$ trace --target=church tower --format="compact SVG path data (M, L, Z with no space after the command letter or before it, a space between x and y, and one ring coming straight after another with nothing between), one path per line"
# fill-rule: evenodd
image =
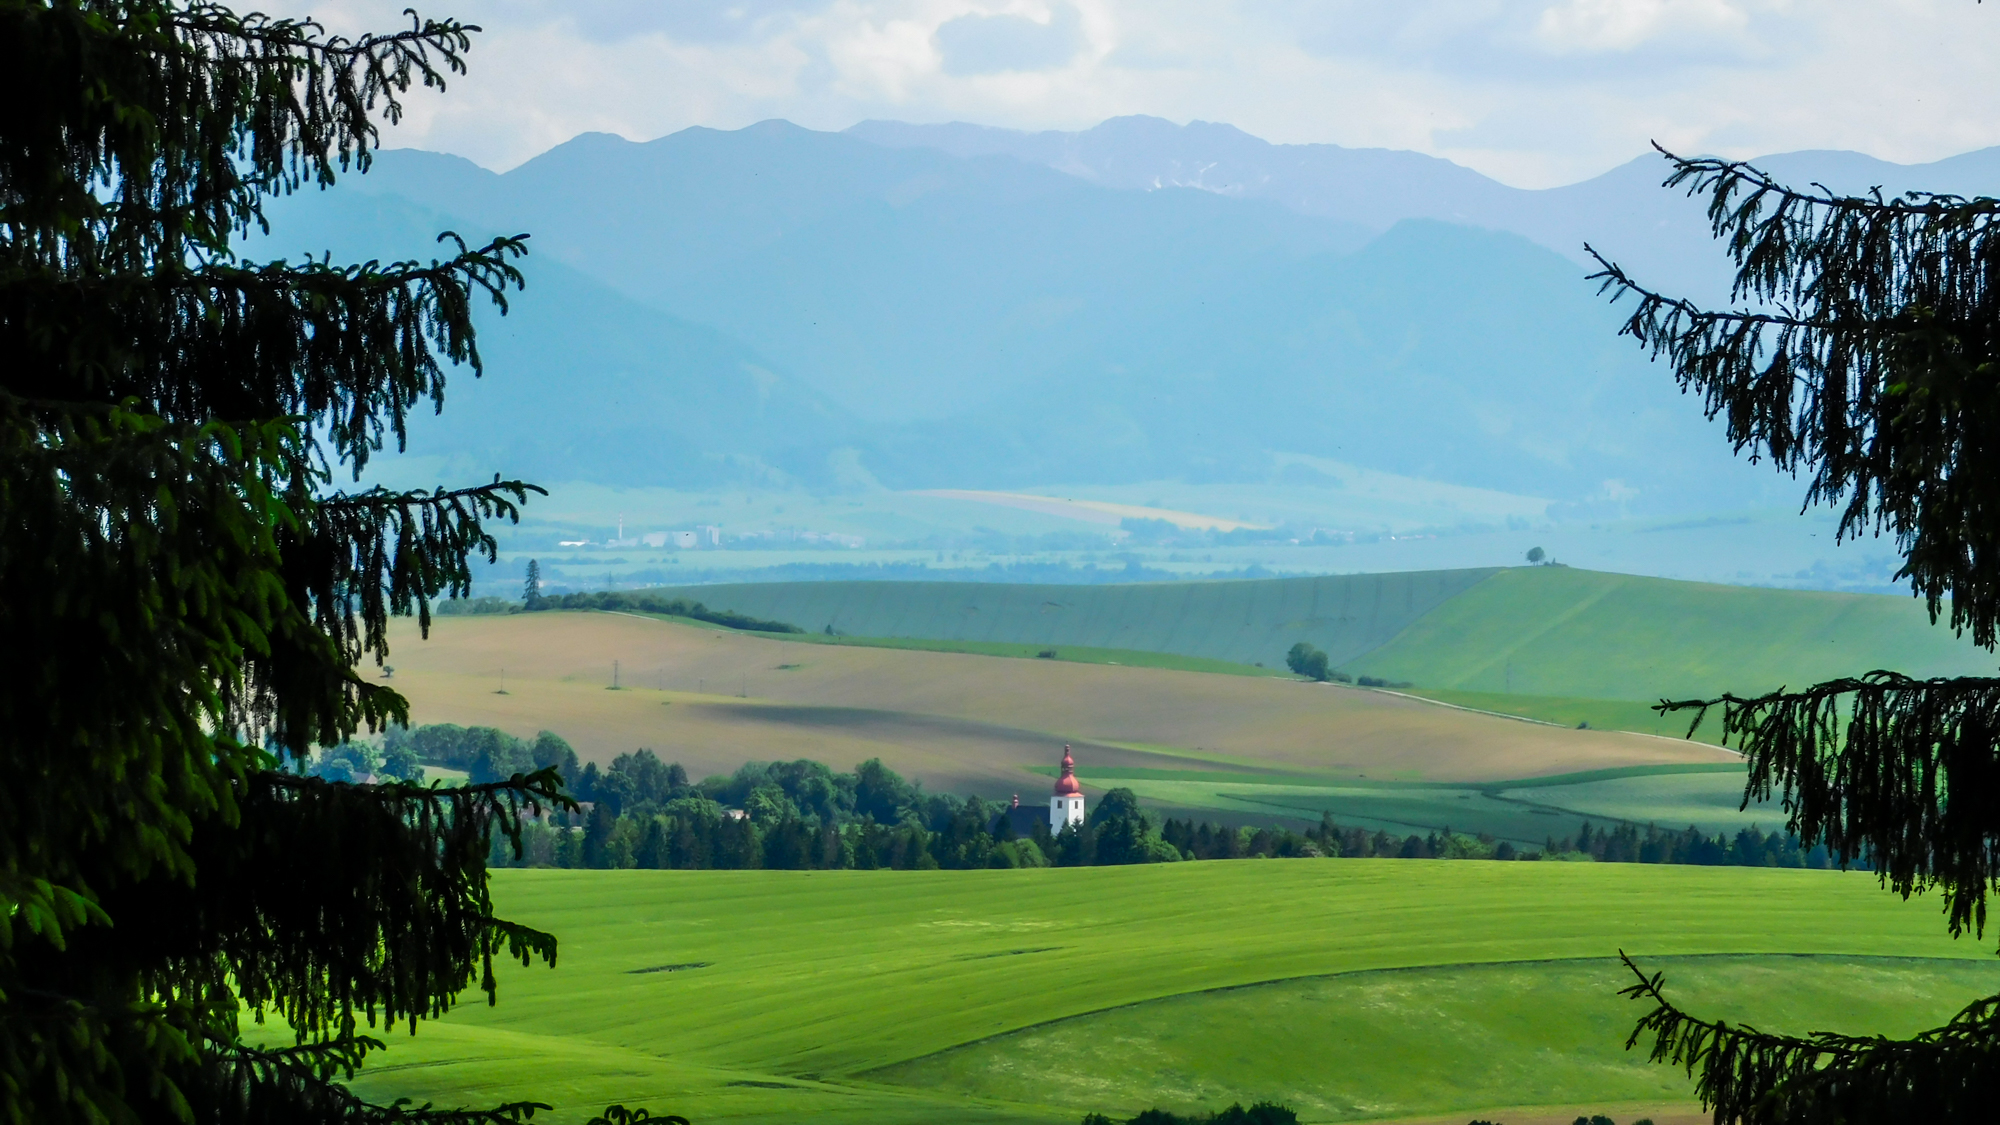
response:
M1082 824L1085 819L1085 800L1074 774L1075 765L1070 746L1065 745L1061 766L1061 775L1055 784L1050 805L1050 833L1059 833L1069 824Z

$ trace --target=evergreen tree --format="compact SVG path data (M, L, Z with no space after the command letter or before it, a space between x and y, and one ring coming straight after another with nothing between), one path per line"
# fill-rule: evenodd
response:
M2000 617L2000 382L2000 238L1995 237L2000 200L1929 194L1847 196L1787 185L1744 163L1666 155L1673 168L1666 185L1707 199L1712 228L1737 265L1731 309L1716 312L1649 289L1601 256L1603 286L1637 302L1622 331L1672 366L1683 388L1703 395L1709 416L1722 415L1735 448L1809 480L1808 503L1839 507L1841 536L1887 532L1904 558L1900 573L1932 613L1990 651ZM1896 894L1941 890L1950 932L1984 934L1988 890L2000 873L2000 678L1915 679L1887 670L1858 670L1853 677L1755 696L1662 702L1662 711L1691 710L1696 725L1714 708L1749 761L1746 801L1778 795L1803 848L1823 847L1843 866L1865 861ZM1689 1067L1717 1120L1768 1123L1990 1120L2000 1087L2000 997L1978 1000L1944 1026L1911 1039L1780 1036L1690 1016L1668 1000L1660 977L1642 974L1627 994L1654 1005L1633 1036L1652 1034L1654 1059ZM1794 845L1741 835L1729 862L1777 864Z
M314 25L177 0L0 0L0 465L0 585L17 594L0 601L0 924L0 1120L11 1122L509 1121L529 1115L527 1103L465 1113L369 1106L340 1083L375 1045L360 1026L392 1028L443 1014L475 982L492 999L495 957L553 961L553 937L494 917L485 868L495 837L518 841L523 811L574 807L551 769L458 789L336 783L285 768L360 731L407 720L405 700L356 666L385 656L388 616L414 613L426 629L433 600L470 592L469 556L495 553L488 522L511 519L531 488L514 480L440 491L340 490L424 403L441 404L447 365L480 366L470 311L520 285L520 237L469 248L448 234L446 256L423 263L248 262L231 245L262 222L262 200L369 166L378 115L394 121L412 83L438 87L461 69L473 26L417 18L397 33L344 40ZM279 1015L299 1037L293 1047L264 1048L240 1034L243 1010Z
M523 596L523 605L525 609L532 610L539 608L542 600L540 590L542 584L538 559L530 559L527 565Z

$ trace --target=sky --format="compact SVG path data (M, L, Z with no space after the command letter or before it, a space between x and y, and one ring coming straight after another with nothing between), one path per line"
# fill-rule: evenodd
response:
M2000 7L1967 0L785 0L462 0L420 10L483 25L464 76L443 96L418 91L386 144L450 152L502 171L582 132L608 132L643 141L696 125L730 130L775 117L830 131L872 118L1073 131L1125 113L1224 122L1271 141L1408 149L1453 160L1517 187L1548 187L1589 178L1642 153L1653 139L1675 150L1742 157L1832 147L1914 164L2000 143ZM329 0L308 11L336 32L393 29L412 0Z

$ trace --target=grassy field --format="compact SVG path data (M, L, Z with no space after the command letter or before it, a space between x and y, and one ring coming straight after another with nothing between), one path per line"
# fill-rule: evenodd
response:
M761 634L774 639L799 643L957 653L998 657L1048 659L1066 662L1139 667L1229 675L1294 678L1283 666L1273 667L1162 652L1069 645L1061 646L1008 642L939 640L924 638L834 636L810 633L799 635Z
M956 583L824 582L691 587L670 592L817 632L828 626L858 636L1142 650L1278 668L1291 644L1303 640L1324 649L1336 666L1436 691L1556 698L1514 705L1541 717L1561 714L1625 729L1666 730L1673 725L1605 701L1637 701L1797 685L1884 666L1920 676L1992 673L1994 658L1930 624L1922 605L1909 597L1808 592L1700 584L1555 566L1241 581L1070 587Z
M1711 747L1612 732L1572 730L1455 710L1400 696L1295 680L1101 664L805 643L619 614L578 612L440 618L426 642L405 621L392 629L394 684L412 700L413 721L493 725L527 737L543 727L561 733L590 761L649 746L698 775L732 770L746 760L812 757L844 770L872 756L936 789L997 797L1039 790L1048 783L1026 770L1053 764L1065 742L1075 744L1087 790L1104 789L1091 770L1141 769L1241 775L1277 783L1438 782L1481 784L1602 769L1732 762L1734 757Z
M1628 731L1675 739L1687 738L1693 713L1661 714L1652 710L1652 703L1634 700L1602 699L1463 691L1414 687L1399 690L1414 696L1469 709L1516 716L1565 727ZM1719 745L1721 738L1720 712L1712 713L1693 736L1695 740Z
M1240 581L1068 586L934 582L832 582L723 585L668 589L666 593L820 632L826 627L859 637L902 637L1151 651L1278 668L1291 645L1304 639L1327 651L1337 665L1384 645L1425 614L1498 572L1488 569Z
M1223 813L1228 820L1272 818L1317 821L1323 812L1342 825L1386 831L1399 837L1444 828L1539 848L1549 839L1574 835L1582 822L1652 824L1674 831L1694 825L1711 836L1754 825L1768 831L1783 827L1787 818L1773 802L1740 808L1746 776L1740 767L1720 764L1713 772L1681 773L1653 770L1607 778L1604 771L1476 785L1383 781L1317 785L1297 781L1287 784L1219 775L1191 779L1157 775L1119 780L1106 776L1101 782L1125 785L1149 803L1165 809Z
M1656 1115L1690 1100L1686 1078L1618 1050L1635 1009L1608 996L1620 982L1606 960L1621 948L1667 972L1671 992L1701 1010L1781 1029L1905 1032L1943 1019L1977 993L2000 988L2000 970L1983 944L1946 938L1933 902L1900 903L1861 874L1606 865L1293 860L1030 871L917 872L499 872L494 889L503 915L557 932L564 941L557 969L505 969L497 1009L473 1002L412 1038L398 1035L357 1081L366 1094L472 1105L531 1095L559 1102L558 1122L617 1100L685 1113L697 1121L1074 1122L1082 1113L1282 1095L1314 1122L1476 1113L1503 1106L1540 1106L1544 1114L1596 1112L1616 1103Z
M1788 591L1689 583L1560 568L1514 568L1501 571L1430 611L1391 640L1352 663L1351 670L1435 689L1645 702L1717 694L1726 690L1745 695L1888 667L1918 677L1993 673L1994 657L1930 624L1922 603L1908 597Z

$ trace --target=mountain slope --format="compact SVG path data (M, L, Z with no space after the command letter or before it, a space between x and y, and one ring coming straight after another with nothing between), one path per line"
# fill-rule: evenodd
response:
M1086 131L1030 133L965 124L919 125L887 121L863 121L846 132L889 148L928 148L964 157L1004 155L1054 168L1093 183L1126 190L1190 187L1238 198L1269 200L1297 212L1383 229L1408 218L1426 218L1510 230L1585 265L1588 242L1658 286L1712 301L1725 298L1727 267L1718 247L1711 241L1702 203L1660 188L1668 166L1652 153L1580 183L1544 190L1515 189L1446 160L1409 152L1318 144L1273 144L1224 124L1196 121L1181 127L1157 117L1112 118ZM1968 195L2000 193L2000 148L1990 148L1924 165L1897 165L1852 152L1806 151L1758 157L1753 163L1798 186L1822 183L1842 192L1927 190Z
M428 247L421 234L446 226L475 237L532 230L531 284L490 367L497 386L561 381L567 397L496 391L480 420L435 430L439 449L474 434L489 448L524 449L610 484L757 478L824 479L834 450L847 449L848 477L900 487L994 488L1167 479L1259 481L1277 471L1273 453L1298 453L1562 501L1566 511L1678 511L1767 500L1790 486L1737 463L1694 407L1615 335L1617 320L1571 263L1518 237L1441 223L1404 224L1371 239L1362 227L1202 190L1118 191L1005 156L968 159L769 123L729 134L696 129L644 144L586 135L502 176L436 154L385 152L372 173L274 208L274 246L368 257Z
M476 314L485 376L476 379L468 367L447 372L446 410L411 418L409 450L440 478L459 479L495 472L545 481L586 479L696 488L746 480L832 484L841 474L833 452L852 439L857 425L845 411L782 373L757 352L714 330L642 305L558 261L533 254L522 264L530 280L526 291L510 294L506 316L483 305ZM276 235L251 241L244 250L251 257L330 252L337 258L429 259L440 255L436 231L467 228L464 219L418 205L399 195L334 192L282 202L272 210ZM431 162L448 174L464 172L447 160Z

